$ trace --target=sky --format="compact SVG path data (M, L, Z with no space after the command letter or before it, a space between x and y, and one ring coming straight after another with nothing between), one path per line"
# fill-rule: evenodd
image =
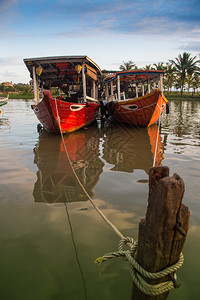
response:
M24 58L55 56L87 55L99 65L101 69L118 70L121 63L131 60L140 68L150 64L161 62L165 63L186 51L199 59L200 51L200 0L114 0L110 1L106 0L0 0L0 83L7 81L15 83L28 83L30 79L28 71L23 61Z

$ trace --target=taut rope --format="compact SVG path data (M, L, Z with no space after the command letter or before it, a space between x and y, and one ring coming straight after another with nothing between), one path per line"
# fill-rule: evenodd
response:
M83 191L93 206L104 220L114 231L120 238L121 239L125 238L121 233L107 218L100 209L96 206L94 202L82 184L77 175L76 172L75 172L71 161L65 144L63 134L61 129L60 118L58 112L57 104L57 100L55 98L56 110L58 123L62 140L66 155L68 159L72 170L74 175Z

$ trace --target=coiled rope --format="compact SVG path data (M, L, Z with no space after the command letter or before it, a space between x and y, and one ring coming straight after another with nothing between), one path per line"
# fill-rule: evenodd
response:
M127 237L127 238L122 239L119 243L117 252L113 252L106 254L102 257L97 258L94 262L100 264L103 262L113 258L122 257L126 259L130 263L131 269L131 275L134 282L139 289L145 294L152 296L159 295L169 291L173 288L177 287L176 282L177 277L175 272L181 267L184 261L183 254L181 253L180 257L177 263L161 271L153 273L146 271L142 266L138 264L134 257L137 249L138 242L131 238ZM143 277L147 279L160 279L167 276L171 279L154 285L148 283ZM123 245L128 245L130 248L130 250L123 250Z
M109 253L103 256L96 259L95 262L101 265L101 263L110 259L118 257L122 257L126 258L129 262L131 266L131 275L134 282L139 289L144 293L148 295L159 295L169 291L173 288L177 287L176 282L177 277L175 271L179 269L183 265L184 260L182 252L177 263L159 272L152 273L147 271L141 266L137 262L134 257L137 249L138 242L133 239L134 238L124 237L118 229L112 224L98 207L97 207L79 179L74 169L71 161L64 141L64 137L61 128L59 113L58 112L57 101L55 98L55 103L58 123L63 144L65 151L67 157L74 175L83 191L93 206L97 211L103 219L114 231L121 239L118 246L118 251ZM152 285L148 283L142 276L146 277L148 279L159 279L170 275L171 276L169 281L167 281ZM125 244L130 247L130 250L123 250L123 245ZM154 154L154 164L155 162L155 158L156 154ZM158 140L158 132L157 134L157 142ZM159 119L159 126L160 124L160 117Z

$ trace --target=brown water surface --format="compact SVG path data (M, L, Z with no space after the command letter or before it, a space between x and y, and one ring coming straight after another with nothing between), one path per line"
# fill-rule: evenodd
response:
M139 220L145 216L148 191L148 172L153 163L157 130L157 124L147 129L140 129L106 123L102 128L99 122L88 128L64 136L64 145L60 136L49 134L43 130L38 133L37 126L38 122L30 107L33 101L11 100L2 109L0 120L0 263L0 298L4 300L26 299L87 299L106 300L131 299L132 284L128 263L120 258L103 263L100 271L94 260L98 257L117 249L119 238L97 213L80 186L72 170L72 166L80 181L96 204L123 235L137 238ZM170 292L168 299L199 299L200 265L199 255L200 249L200 102L183 101L185 102L170 102L170 115L162 114L161 128L158 138L158 148L156 152L156 165L167 165L170 169L170 175L177 172L185 181L185 192L183 203L190 208L191 213L189 230L183 252L185 259L184 265L177 273L181 287ZM68 151L69 157L65 153L65 147Z

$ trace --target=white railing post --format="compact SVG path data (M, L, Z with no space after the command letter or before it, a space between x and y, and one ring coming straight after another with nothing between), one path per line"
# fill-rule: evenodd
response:
M114 97L113 85L113 81L110 82L111 90L111 94L112 102L114 98L113 95Z
M144 96L144 84L142 84L142 96Z
M121 100L120 91L120 77L118 74L117 79L117 86L118 96L118 100Z
M85 72L85 68L83 63L82 68L82 76L83 90L83 97L85 103L86 101L86 83Z
M39 101L38 96L38 86L36 76L36 70L34 65L33 68L33 79L34 93L34 100L36 103L37 105Z
M105 99L107 103L109 95L108 83L106 83L105 86Z
M148 80L148 93L150 93L150 82Z
M161 74L160 77L160 89L163 93L163 74Z
M95 80L93 80L92 94L91 96L94 98L97 98L95 97L96 95L96 87Z
M138 83L136 83L136 98L138 98Z

